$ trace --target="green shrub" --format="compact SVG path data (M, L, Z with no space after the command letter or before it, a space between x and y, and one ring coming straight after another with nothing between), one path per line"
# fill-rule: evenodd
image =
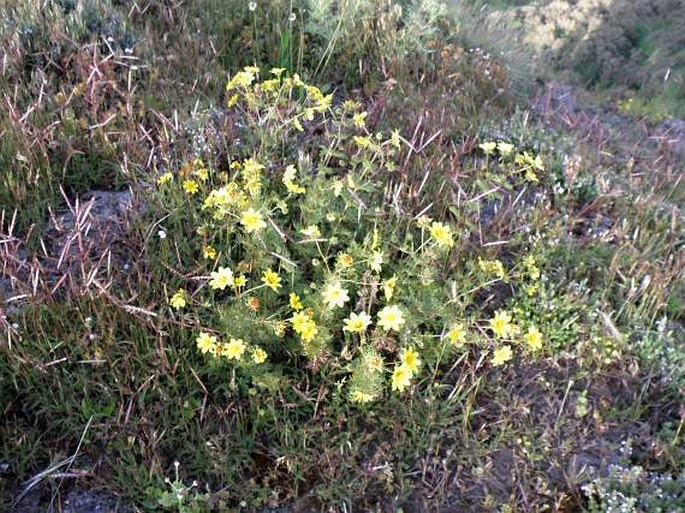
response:
M541 349L543 336L531 321L520 327L510 314L500 310L489 322L495 338L483 336L464 311L470 304L456 298L455 277L445 282L441 276L451 265L451 250L460 237L452 223L429 219L426 208L417 220L398 203L384 210L377 207L387 201L394 181L401 178L398 166L403 143L398 131L387 135L370 132L360 106L351 100L334 107L332 98L281 69L273 69L271 78L259 80L259 68L249 67L233 76L228 85L229 105L241 130L239 152L230 157L230 165L222 171L198 159L159 177L158 191L161 208L169 213L164 220L165 237L148 248L153 260L168 258L170 240L176 241L180 234L197 233L176 251L187 269L188 280L168 282L169 304L184 323L193 327L189 332L210 369L223 376L227 365L245 388L244 377L259 385L270 386L304 366L333 371L349 400L360 403L376 400L390 388L402 392L421 371L421 362L429 366L473 344L493 348L495 365L511 359L513 344L523 343L533 350ZM536 182L544 167L539 156L516 152L514 145L487 143L481 146L487 158L500 161L510 180ZM475 280L502 280L505 272L500 261L483 261L473 269L479 270ZM523 277L532 268L534 281L541 276L533 259L523 266ZM202 276L190 278L190 269L206 269Z

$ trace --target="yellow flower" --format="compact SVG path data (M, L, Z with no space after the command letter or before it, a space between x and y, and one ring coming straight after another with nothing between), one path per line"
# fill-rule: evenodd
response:
M498 311L493 319L490 320L491 328L496 336L500 338L503 338L509 335L514 331L514 327L511 322L512 318L508 312L504 311Z
M229 359L241 360L242 356L246 349L246 345L243 340L239 339L231 339L229 343L224 345L222 352L223 356L225 356Z
M350 401L353 403L359 403L361 404L371 402L376 398L372 395L364 392L358 389L350 391Z
M491 141L489 142L485 142L480 144L479 147L486 155L488 155L492 154L497 146L497 143Z
M526 288L526 292L529 297L532 297L536 295L538 291L538 285L536 284L532 284Z
M422 229L429 229L429 228L432 222L433 224L433 219L430 217L424 214L419 217L417 221L417 225Z
M390 141L391 145L397 149L400 149L401 145L401 139L400 135L399 130L394 130L391 132L391 136Z
M319 112L323 112L330 108L334 99L334 95L332 93L317 100L318 104L314 109Z
M279 84L279 80L277 78L273 78L268 80L263 81L258 87L264 92L271 93L275 92L278 88Z
M397 305L385 306L378 314L378 325L387 331L393 330L400 331L401 327L405 324L405 320L403 316L403 313Z
M276 322L273 329L276 336L280 338L284 337L287 328L287 324L286 322L281 320L281 321Z
M410 385L411 380L412 376L412 372L409 368L404 365L400 365L395 367L392 377L392 384L391 386L392 390L396 390L401 392Z
M443 223L439 222L432 222L430 228L430 233L432 238L439 247L451 247L453 244L453 238L451 228Z
M216 250L211 246L206 244L203 248L203 258L211 260L215 259L217 254Z
M294 314L290 320L292 325L295 332L299 334L303 329L306 323L310 320L310 316L305 312L299 312Z
M532 351L536 351L542 348L542 341L543 343L542 335L538 329L534 326L531 326L528 330L528 332L524 335L524 339L529 347Z
M203 182L207 181L209 177L209 173L207 169L206 168L201 166L193 172L194 175L198 177L199 180ZM202 164L201 162L200 160L200 164Z
M294 181L296 178L296 173L297 171L294 165L291 164L286 167L282 180L284 182L290 181Z
M293 126L297 131L302 132L304 131L304 129L301 123L297 117L294 117L291 121L291 122Z
M382 265L384 261L383 258L383 251L374 251L369 262L369 266L374 272L380 273L382 269Z
M329 284L323 292L323 300L329 309L331 309L336 306L342 308L345 302L349 301L348 291L342 288L339 282L335 282L330 284Z
M235 289L239 289L245 286L247 282L247 279L245 275L242 274L235 277L234 280L233 286Z
M183 289L180 289L170 298L169 302L170 306L175 309L178 310L186 306L186 294Z
M345 268L349 267L353 265L354 261L353 257L347 253L343 253L338 256L338 261L341 266Z
M191 179L188 179L183 182L182 186L185 192L190 195L193 195L197 193L199 189L199 187L196 181Z
M459 323L454 324L448 332L446 336L452 345L460 345L464 343L466 334L463 324Z
M281 279L278 274L271 270L272 269L268 269L263 272L262 278L262 282L268 287L277 292L281 285Z
M296 175L296 169L294 165L288 165L284 173L282 180L288 192L295 194L302 194L306 192L306 188L303 187L295 183Z
M505 157L509 155L513 152L514 148L514 145L509 143L501 142L501 141L497 143L497 148L500 154Z
M255 80L257 71L256 72L252 69L245 68L245 70L237 73L231 79L226 86L226 90L229 91L236 88L247 88Z
M314 118L314 114L315 112L313 108L305 108L303 114L303 118L307 121L312 121Z
M375 372L379 372L379 373L384 371L384 362L382 356L377 354L369 358L367 363L369 369Z
M498 347L495 351L491 362L493 366L498 366L512 359L513 355L512 348L508 345Z
M480 267L482 271L486 273L494 276L499 279L503 279L505 275L505 270L503 265L500 260L483 260L479 258L478 262Z
M238 102L240 98L239 94L234 94L228 99L230 100L226 103L229 108L235 106Z
M383 283L383 289L386 301L388 301L393 297L394 293L397 283L397 278L395 274L392 278L390 278Z
M245 186L245 187L252 196L256 196L261 191L261 172L265 167L253 158L248 158L243 163L243 168L241 172Z
M356 127L362 130L365 126L365 120L368 114L367 112L362 112L360 113L355 113L353 116L353 122Z
M157 181L158 185L164 185L172 181L174 175L170 172L166 172L159 177Z
M318 329L315 322L307 312L298 312L290 319L294 330L304 341L309 342L318 334Z
M205 332L201 332L196 339L196 344L198 349L204 354L215 351L217 343L217 337L209 334Z
M371 249L373 250L377 250L382 241L382 237L377 227L376 228L375 226L372 234Z
M232 270L229 268L221 267L216 271L211 273L210 276L211 279L209 283L210 287L215 290L219 289L224 290L228 286L233 286L234 282L234 278Z
M541 274L540 270L537 266L533 265L528 268L529 275L532 280L538 280Z
M247 197L238 184L233 181L217 189L212 190L203 202L203 209L211 208L215 208L223 210L228 207L236 205L243 209L247 203Z
M533 167L538 170L543 171L544 171L544 165L542 159L540 155L536 155L532 162Z
M292 77L292 81L294 86L299 87L304 86L304 83L301 79L298 73L294 73Z
M306 228L299 231L301 233L307 237L312 238L317 238L321 237L321 233L319 229L316 225L311 225Z
M343 108L344 110L349 112L358 110L361 106L361 104L357 101L348 99L343 102Z
M301 300L299 296L295 293L291 292L289 296L289 305L293 310L298 311L304 308Z
M259 364L263 363L266 359L267 357L267 353L262 348L258 347L256 347L253 351L252 358L254 362L254 363Z
M316 86L312 85L306 85L305 88L308 94L311 98L312 100L319 101L323 98L323 94L321 90Z
M540 270L537 264L534 256L530 255L525 257L523 262L525 267L528 272L531 279L536 281L540 276Z
M311 342L318 333L318 329L314 320L309 319L304 325L301 330L299 334L302 339L306 342Z
M405 366L410 370L412 374L416 372L421 364L418 353L416 352L414 348L410 347L403 350L400 356L401 361L403 366Z
M366 312L362 312L359 314L355 313L351 313L349 317L345 321L345 326L343 327L343 331L347 331L353 333L360 333L364 332L371 323L371 318Z
M525 172L524 176L526 180L530 182L535 183L539 182L539 180L536 173L531 169L527 169Z
M246 231L250 233L261 230L261 229L266 227L267 225L259 211L255 211L252 207L241 213L240 223L244 226Z
M286 71L286 68L277 68L275 67L270 69L270 73L277 77L279 77L282 73Z
M356 144L361 148L365 148L371 145L371 141L369 137L365 136L362 137L358 136L353 136L353 140L355 144Z

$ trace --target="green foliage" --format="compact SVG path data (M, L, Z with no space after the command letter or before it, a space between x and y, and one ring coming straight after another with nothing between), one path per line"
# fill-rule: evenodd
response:
M409 1L385 0L381 2L314 0L230 3L205 0L194 2L190 9L198 15L207 29L216 36L223 66L227 68L236 68L249 63L266 67L275 66L288 68L325 83L343 83L350 88L362 81L376 80L418 70L427 60L429 41L442 35L443 25L449 24L443 4L435 0L413 0ZM246 63L245 54L250 56Z
M541 64L537 72L540 76L556 81L573 79L584 86L601 91L611 90L623 110L639 115L645 115L657 121L671 117L683 117L685 59L683 34L685 34L685 12L676 0L647 0L643 1L619 0L605 4L589 1L554 1L540 0L521 7L514 7L512 2L487 3L494 9L503 9L490 18L515 29L538 54Z
M184 164L175 175L169 172L159 178L159 198L168 237L151 245L149 258L167 260L168 246L177 233L198 233L195 251L181 256L190 269L210 267L209 297L200 290L177 289L176 282L165 288L177 291L170 302L194 329L198 349L212 359L224 359L236 365L240 373L288 372L299 364L291 358L301 353L316 370L324 366L338 374L351 369L349 396L353 402L370 402L379 398L388 373L393 390L403 391L420 368L419 354L431 359L445 352L441 333L460 312L449 304L450 293L439 285L438 269L448 272L450 250L455 244L455 230L450 224L431 220L422 205L423 216L416 222L400 208L385 213L369 206L381 204L387 193L387 180L402 179L398 169L403 149L398 131L387 136L367 130L365 116L351 100L337 107L318 88L302 82L298 75L286 77L283 69L272 69L270 78L259 80L260 69L249 67L233 75L227 87L229 104L244 127L242 134L246 146L240 154L231 156L227 172L219 172L199 160ZM512 186L521 181L536 182L544 167L541 157L515 151L515 145L498 144L502 162ZM315 129L320 133L302 145L300 135ZM497 336L516 335L513 327ZM471 304L461 302L461 311Z
M637 453L629 464L639 478L681 472L683 423L677 407L682 379L682 225L678 178L655 157L649 173L638 172L620 150L570 138L516 107L529 88L531 64L502 28L461 5L444 7L433 1L151 2L130 6L121 2L56 0L41 6L3 2L3 83L9 108L0 113L2 177L0 181L0 329L8 337L0 342L0 489L10 498L29 480L58 501L73 481L111 488L136 507L184 511L290 509L439 511L448 509L573 510L580 508L578 490L590 474L568 462L595 461L599 473L624 433L637 433L659 458ZM47 222L46 212L90 189L130 186L141 201L105 249L91 244L99 225L82 210L79 225L58 240L35 225ZM586 498L600 509L620 493L656 509L651 485L627 483L614 468ZM650 31L665 27L639 29L639 48L651 53ZM71 463L67 480L59 477L65 461ZM7 216L16 207L19 230Z
M681 510L685 505L685 472L675 475L647 471L640 466L630 464L629 458L632 453L631 441L623 442L623 457L621 463L609 465L607 476L599 476L591 483L584 485L583 491L589 502L589 512L622 511L635 512L644 511L665 512Z
M196 481L187 486L179 477L179 472L180 462L174 462L175 478L172 482L169 478L165 479L165 484L168 486L169 490L153 489L149 489L149 493L155 501L152 508L161 507L163 511L178 511L178 513L200 513L207 510L208 506L209 494L203 494L196 490L197 485Z

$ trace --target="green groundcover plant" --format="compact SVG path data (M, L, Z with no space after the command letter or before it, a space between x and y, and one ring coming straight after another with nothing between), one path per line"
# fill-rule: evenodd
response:
M341 393L352 403L371 403L387 393L403 393L422 377L422 368L446 361L475 343L495 366L511 360L516 352L532 355L544 348L544 335L533 322L518 322L508 310L498 310L490 320L474 318L460 292L456 273L444 280L451 268L476 270L485 282L501 280L509 273L498 259L456 263L451 251L460 235L448 220L434 221L426 208L416 217L394 204L387 185L393 174L401 173L398 163L405 143L397 131L387 134L369 132L359 104L351 99L337 105L334 97L280 68L270 70L269 78L261 79L258 67L247 67L233 76L227 86L229 107L238 129L236 144L241 150L220 170L199 158L185 163L177 172L167 171L157 179L158 197L169 213L164 222L176 235L193 234L193 250L180 258L195 269L185 280L169 283L168 305L176 318L183 323L209 367L221 373L231 370L232 386L253 385L276 389L293 368L306 366L316 371L326 364ZM536 182L544 167L541 157L519 152L507 142L486 142L480 146L486 158L502 159L514 180ZM535 296L540 270L530 255L512 272L514 280L526 285L527 296ZM162 255L171 250L166 236L154 242ZM312 143L307 142L310 133L324 133Z

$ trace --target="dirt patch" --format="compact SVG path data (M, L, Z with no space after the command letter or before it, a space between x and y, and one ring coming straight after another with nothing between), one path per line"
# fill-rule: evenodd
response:
M685 155L685 120L671 119L656 123L651 122L645 118L638 118L617 112L614 108L607 105L584 105L579 98L584 95L582 89L568 84L558 83L550 83L538 91L532 102L533 110L542 121L549 125L571 131L582 141L594 143L599 153L619 147L632 149L626 152L627 160L642 156L664 161L659 163L659 167L678 164ZM638 165L642 162L638 161L633 165Z
M586 376L576 360L567 360L554 365L547 363L530 363L502 374L499 388L485 390L478 395L467 432L473 434L474 440L462 439L446 440L440 444L440 453L431 457L432 465L428 458L417 466L424 469L421 485L402 505L406 511L497 511L497 505L510 503L513 497L518 505L552 505L554 511L578 511L583 509L586 499L583 486L608 473L627 458L626 447L630 447L630 464L663 472L665 447L658 442L661 429L668 423L678 423L683 406L673 394L648 375L633 371L627 366L616 365L596 375ZM676 458L685 459L685 450L680 449ZM461 451L470 455L468 459L458 457Z
M43 490L34 490L24 496L21 501L9 508L8 513L110 513L132 513L134 510L112 494L95 489L91 490L76 489L70 491L64 495L57 494L50 496Z

